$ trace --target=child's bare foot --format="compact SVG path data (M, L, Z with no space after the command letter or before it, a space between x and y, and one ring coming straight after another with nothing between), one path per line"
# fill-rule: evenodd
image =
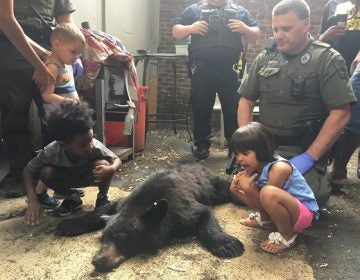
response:
M275 227L274 223L270 220L265 221L261 220L260 213L256 212L257 213L250 213L250 214L247 218L239 220L241 224L249 227L260 228L264 228L271 229L275 228Z
M295 240L297 236L296 234L289 239L290 240L285 240L285 238L278 232L274 232L270 233L268 240L265 240L260 243L260 248L265 251L272 254L277 254L287 250L292 247L296 244Z

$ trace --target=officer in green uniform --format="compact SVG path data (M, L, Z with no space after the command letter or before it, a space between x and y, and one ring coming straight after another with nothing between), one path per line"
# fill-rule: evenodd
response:
M24 195L25 191L21 182L23 168L34 155L31 138L31 132L28 127L29 117L29 108L33 98L37 102L38 108L42 108L40 93L32 78L34 69L7 38L4 34L0 32L0 90L1 132L7 148L10 172L0 183L0 189L3 195L7 197L15 197ZM24 0L16 0L14 3L14 14L26 34L32 39L43 46L49 46L49 38L51 30L41 20L35 13L33 7L51 27L60 22L72 22L71 13L76 10L70 0L36 0L32 1Z
M272 14L272 21L274 40L255 60L246 79L239 89L241 97L239 102L238 117L238 122L240 126L251 121L253 109L258 99L260 112L259 119L274 135L279 154L288 158L302 173L313 190L320 205L324 204L329 197L331 189L329 179L326 174L327 158L327 152L336 141L350 118L350 106L356 99L352 90L348 83L346 65L341 55L327 44L313 40L308 33L310 26L310 8L304 0L283 0L274 7Z

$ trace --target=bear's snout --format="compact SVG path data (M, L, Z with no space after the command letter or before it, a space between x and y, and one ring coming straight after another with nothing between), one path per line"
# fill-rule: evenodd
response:
M92 263L97 271L101 272L105 272L109 271L118 266L124 261L126 260L126 258L120 254L118 252L114 244L104 244L101 248L99 252L93 257Z

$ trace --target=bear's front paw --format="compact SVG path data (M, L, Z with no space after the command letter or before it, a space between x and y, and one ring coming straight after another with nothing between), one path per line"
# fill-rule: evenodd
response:
M240 256L244 251L244 247L242 243L236 238L232 236L225 234L221 236L220 236L211 242L210 248L209 248L213 254L219 257L226 258L230 258Z
M67 219L69 220L64 220L59 223L55 231L55 234L61 236L75 236L80 235L85 232L82 226L82 225L78 219Z

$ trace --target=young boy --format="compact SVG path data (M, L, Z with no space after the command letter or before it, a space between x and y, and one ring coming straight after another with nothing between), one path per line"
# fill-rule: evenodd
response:
M79 97L75 87L75 84L73 72L71 65L79 56L82 52L85 46L85 39L80 29L77 28L74 24L66 23L61 23L56 26L51 35L51 41L52 51L45 63L52 74L55 82L48 83L42 92L42 97L44 104L45 117L42 120L42 143L44 147L54 140L48 132L46 119L52 106L66 100L72 100L79 103ZM53 209L59 206L60 202L47 194L47 188L40 181L36 190L37 194L41 194L38 199L44 208ZM79 190L83 196L84 195L83 191Z
M82 204L79 194L72 189L95 185L99 187L95 208L101 207L109 202L107 195L110 183L114 174L121 165L121 161L113 152L108 149L100 142L93 138L93 132L92 128L93 124L93 110L89 108L87 103L83 102L74 102L65 100L61 103L53 107L47 120L49 131L55 140L44 148L39 154L28 163L23 172L23 180L27 192L28 206L25 216L26 223L31 225L38 224L42 208L35 190L37 180L41 181L48 187L65 197L60 207L54 210L55 216L66 216L81 208Z
M71 65L78 59L85 48L85 38L81 30L71 23L59 23L53 31L50 38L52 50L45 63L52 73L55 78L55 83L51 84L43 90L42 95L43 98L46 103L55 104L62 102L64 98L79 99L76 91L73 72Z
M65 100L72 100L77 102L79 101L79 97L75 87L75 82L73 72L71 65L80 56L84 49L85 45L85 39L80 29L78 29L74 24L66 23L58 24L51 34L51 39L52 52L45 63L54 76L55 83L51 83L42 91L42 98L44 102L45 120L51 107ZM52 139L48 139L47 143L43 143L45 146L50 143Z

